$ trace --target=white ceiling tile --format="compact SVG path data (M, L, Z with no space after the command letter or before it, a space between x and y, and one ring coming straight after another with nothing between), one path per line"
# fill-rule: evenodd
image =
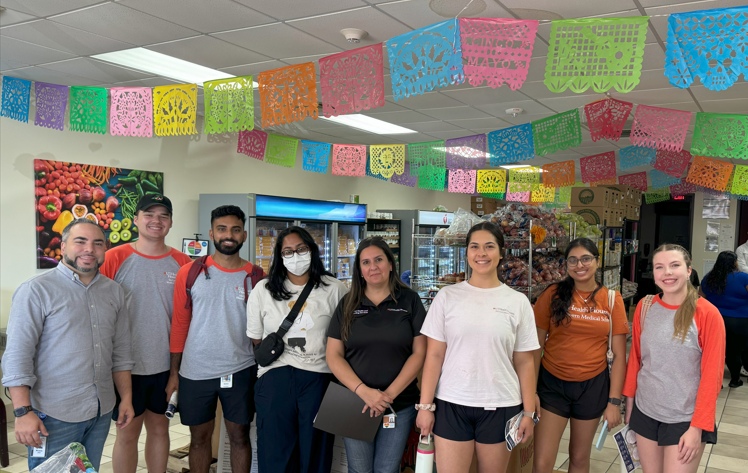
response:
M418 112L411 110L392 112L380 112L376 111L367 112L366 115L372 116L372 117L392 123L401 125L409 123L429 121L430 117Z
M101 0L67 0L63 1L55 0L2 0L2 6L7 8L38 17L44 17L87 7L101 2Z
M363 1L357 0L316 0L310 1L288 0L236 0L237 2L248 6L257 11L281 21L323 15L353 8L361 7L366 5Z
M483 118L490 118L491 116L484 112L468 106L463 106L459 107L455 107L421 110L422 113L436 119L452 121L457 120Z
M373 112L375 111L380 112L386 112L403 111L408 109L400 104L396 104L393 100L392 102L391 97L386 98L384 107L375 108L370 110Z
M280 59L319 54L331 54L339 52L339 48L292 27L281 23L266 25L227 32L214 34L213 36L257 52L266 56Z
M166 85L170 85L180 83L179 81L169 79L160 77L156 77L152 78L133 80L118 82L107 85L107 86L118 87L154 87Z
M586 94L582 95L578 94L576 96L570 97L561 97L545 99L540 99L540 102L547 107L554 110L559 113L576 108L581 108L590 103L597 101L606 97L604 94ZM617 97L624 101L626 98Z
M748 82L745 82L748 78L744 78L725 90L719 91L712 91L701 85L695 85L701 83L700 80L695 81L693 85L690 88L697 100L702 101L737 99L743 99L748 98ZM748 113L748 108L745 112Z
M119 4L105 3L90 8L52 17L50 20L66 25L120 41L137 45L144 45L175 40L197 35L196 31L129 8Z
M460 127L451 124L443 121L431 121L427 122L422 122L412 123L408 124L408 128L421 132L430 132L453 131L459 131Z
M0 71L28 66L41 64L68 59L74 57L73 55L65 52L40 46L0 35Z
M34 16L17 11L6 8L0 15L0 27L16 24L35 19L35 16Z
M535 114L526 114L526 113L513 117L510 115L503 116L500 118L510 124L510 126L522 125L523 124L530 123L533 121L541 119L546 118L554 114L554 112L547 112L549 113Z
M274 19L230 0L212 0L208 1L200 0L120 0L119 3L148 14L204 33L209 33L249 27L274 22Z
M423 8L429 4L424 0L410 0L406 1L395 1L388 3L377 5L382 11L404 23L414 30L450 19L439 15L428 8ZM485 0L486 8L481 13L475 16L483 17L506 18L512 18L511 14L497 4L489 0Z
M664 103L682 103L690 101L691 97L687 90L670 87L671 88L657 89L649 89L635 90L627 94L618 96L620 99L639 104Z
M698 105L695 102L691 101L690 102L676 103L648 103L645 105L649 105L663 108L667 108L677 110L687 111L696 113L701 111Z
M700 102L705 112L716 113L735 113L746 114L748 111L748 98L741 99L725 100L703 101Z
M487 118L469 119L452 119L447 121L454 125L468 130L485 129L492 131L509 127L510 124L498 118L492 117Z
M270 58L213 37L204 35L150 46L146 48L167 55L191 62L197 63L203 66L216 69L239 65L257 63L271 59Z
M459 131L432 132L427 133L432 137L443 140L447 140L471 135L472 133L466 130L461 130Z
M131 48L132 44L122 42L74 28L48 20L39 20L1 29L0 34L20 40L63 51L77 55L91 55Z
M504 103L480 105L476 106L479 109L484 111L490 115L506 120L513 118L505 112L507 108L514 107L522 108L525 111L516 118L526 117L528 115L544 114L546 117L556 113L552 110L537 102L529 100L525 100L523 101L517 101L509 103Z
M287 65L286 63L276 60L270 60L256 63L254 64L247 64L222 68L218 69L222 71L237 76L243 76L250 75L255 76L261 72L267 71L283 67Z
M25 68L13 70L9 75L23 79L35 81L44 82L61 85L79 85L90 86L102 84L102 81L94 80L90 78L68 74L62 72L36 66Z
M398 101L396 103L401 106L417 110L423 110L437 108L442 108L460 106L464 105L464 104L437 91L424 93L423 94L411 96ZM385 98L389 100L394 101L393 97L391 95ZM384 83L388 83L387 78Z
M112 83L130 80L144 79L152 76L151 75L88 58L76 58L73 59L44 65L40 67L72 75L78 75L89 78L100 83Z
M288 21L287 24L311 35L338 46L345 51L361 47L384 42L393 37L411 31L405 25L373 7L364 7L332 14L297 20ZM368 35L357 44L349 43L340 31L344 28L358 28L367 31Z
M526 96L518 91L513 91L508 86L504 85L498 88L484 87L474 87L470 86L457 90L452 88L441 91L442 94L455 99L462 103L469 105L480 105L488 103L505 102L514 102L528 99Z
M636 4L631 0L618 0L614 2L601 1L597 2L568 1L564 2L559 2L555 0L501 0L502 4L510 9L532 9L548 11L559 14L565 19L581 18L595 16L636 9Z

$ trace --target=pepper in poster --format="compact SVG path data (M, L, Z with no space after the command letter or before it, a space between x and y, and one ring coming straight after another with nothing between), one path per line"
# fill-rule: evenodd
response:
M163 195L163 173L57 161L34 159L34 166L36 230L37 240L37 268L55 268L61 259L61 232L72 221L79 218L85 218L93 221L102 228L109 246L115 246L137 241L138 231L134 223L135 209L139 199L145 195Z

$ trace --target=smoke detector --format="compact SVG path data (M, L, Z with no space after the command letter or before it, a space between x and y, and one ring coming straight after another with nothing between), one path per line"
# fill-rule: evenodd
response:
M364 38L368 36L368 32L364 30L356 28L345 28L340 30L340 33L345 37L348 42L357 44Z
M510 108L505 110L506 115L510 115L513 117L517 117L518 115L523 113L524 111L523 109L518 107L513 107L515 108Z

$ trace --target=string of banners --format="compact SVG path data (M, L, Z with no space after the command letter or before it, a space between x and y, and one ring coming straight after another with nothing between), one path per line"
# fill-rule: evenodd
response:
M318 103L322 102L322 115L329 117L374 109L385 105L384 62L388 63L394 101L465 82L475 87L486 85L495 88L505 84L512 90L520 90L528 74L539 21L496 18L455 18L405 33L381 43L328 56L319 60L319 88L312 61L263 72L257 75L263 128L319 117ZM151 88L133 87L106 88L34 83L36 110L34 125L63 130L68 107L70 130L94 133L141 137L197 134L197 84L168 85ZM583 93L589 89L602 93L615 90L623 94L634 90L640 80L649 16L633 17L553 20L551 26L544 82L550 91ZM708 90L725 90L748 73L748 6L669 14L664 70L673 87L688 88L697 77ZM252 130L255 124L252 76L245 76L204 82L205 132L213 134ZM29 121L32 81L4 76L1 115L25 122Z

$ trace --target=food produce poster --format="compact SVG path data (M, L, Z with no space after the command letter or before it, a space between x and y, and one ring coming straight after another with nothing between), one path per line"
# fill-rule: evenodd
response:
M36 229L37 241L37 269L56 267L61 258L61 232L73 219L86 218L95 222L103 229L109 246L115 246L137 241L138 231L133 222L135 208L140 198L145 195L163 193L163 173L50 160L34 159Z

